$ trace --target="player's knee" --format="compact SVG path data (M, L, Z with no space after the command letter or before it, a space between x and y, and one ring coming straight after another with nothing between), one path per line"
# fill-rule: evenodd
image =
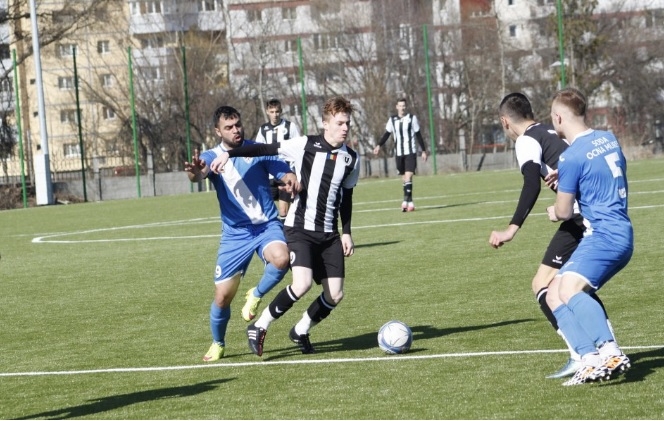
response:
M339 304L342 300L344 296L344 292L342 291L337 291L335 292L331 292L329 297L326 297L326 299L330 299L331 303L335 305L335 306Z

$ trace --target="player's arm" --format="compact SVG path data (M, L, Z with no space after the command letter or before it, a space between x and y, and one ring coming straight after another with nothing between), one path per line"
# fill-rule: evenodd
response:
M422 151L422 158L425 162L427 159L427 148L420 131L418 130L415 134L416 139Z
M184 169L191 183L192 182L198 182L205 178L209 171L205 161L200 159L198 149L195 149L192 158L192 162L184 162Z
M342 225L342 245L345 257L350 257L354 252L354 245L351 234L352 204L353 189L343 188L342 186L342 199L340 204L339 213Z
M210 170L216 173L222 172L225 165L229 158L236 157L250 157L279 155L278 149L280 144L275 142L271 144L263 144L259 143L247 145L224 152L215 158L210 165Z
M575 194L558 191L556 195L556 200L554 204L554 211L555 217L559 220L567 220L571 218L574 214L574 210Z
M386 143L390 136L390 132L386 131L381 138L378 143L375 147L373 151L374 155L378 154L380 150L380 147L384 145Z
M528 215L534 206L541 190L540 171L540 165L528 160L522 167L523 179L523 184L519 200L511 221L507 229L503 231L493 231L490 236L489 242L492 247L498 248L506 242L511 241L525 221Z

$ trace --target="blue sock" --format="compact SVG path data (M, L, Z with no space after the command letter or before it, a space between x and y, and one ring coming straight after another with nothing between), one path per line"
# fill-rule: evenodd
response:
M607 341L614 340L610 330L606 321L606 316L604 311L597 301L589 295L585 293L578 293L571 297L568 303L568 306L575 316L579 324L593 341L597 345Z
M212 337L214 342L219 342L223 347L225 344L225 335L228 323L230 319L231 313L230 307L226 308L221 308L216 305L214 301L213 301L210 308L210 326Z
M553 311L555 317L559 327L569 343L578 354L582 356L586 354L596 352L597 350L594 341L590 338L579 324L575 315L566 304L562 304Z
M271 290L275 286L280 282L288 271L288 266L284 269L277 269L272 263L268 263L265 267L264 273L253 293L255 297L261 298Z

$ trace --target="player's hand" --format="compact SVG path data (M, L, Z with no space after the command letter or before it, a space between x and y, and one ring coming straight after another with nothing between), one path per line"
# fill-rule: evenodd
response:
M349 257L353 255L354 253L354 243L350 234L342 234L341 239L341 240L343 251L345 257Z
M378 145L376 145L373 150L373 154L377 156L380 151L380 146Z
M421 153L422 159L425 163L426 162L428 158L428 156L426 152L427 151L422 151L422 155Z
M221 173L223 172L223 168L227 162L229 158L228 152L224 152L218 156L214 159L210 165L210 170L217 174Z
M548 207L547 206L546 210L549 218L551 222L558 222L559 220L556 215L555 212L555 208L553 205Z
M546 185L551 188L555 190L557 189L558 181L558 171L557 169L550 172L545 176L544 180Z
M205 161L201 160L198 154L198 149L194 149L194 154L191 158L191 162L184 161L184 170L189 173L189 179L192 181L199 180L206 175L204 174L205 168Z
M293 173L288 173L280 180L285 184L282 186L278 186L279 190L285 191L291 194L291 198L293 198L300 192L302 187L297 179L297 176Z
M518 229L517 225L511 225L508 229L504 231L492 231L489 240L489 245L496 249L504 245L504 243L511 241L514 237Z

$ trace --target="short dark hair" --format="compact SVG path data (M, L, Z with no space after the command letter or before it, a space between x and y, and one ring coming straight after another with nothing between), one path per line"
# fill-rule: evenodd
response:
M216 109L213 118L213 124L217 129L220 118L222 117L225 119L235 118L241 119L241 114L234 108L230 106L221 106Z
M323 121L327 120L331 117L339 113L343 113L352 114L353 110L353 107L349 100L341 96L337 96L329 99L325 102L323 110Z
M400 97L397 99L397 103L402 102L407 103L407 99L404 97Z
M552 102L557 102L567 107L577 116L581 116L585 117L586 114L587 102L585 97L581 91L575 88L565 88L555 93Z
M506 116L518 123L519 122L525 120L530 120L534 119L534 115L531 104L527 97L523 94L518 92L507 94L500 103L499 112L501 116Z
M280 100L276 99L277 98L272 98L266 102L266 109L271 108L280 108L281 110L282 106Z

